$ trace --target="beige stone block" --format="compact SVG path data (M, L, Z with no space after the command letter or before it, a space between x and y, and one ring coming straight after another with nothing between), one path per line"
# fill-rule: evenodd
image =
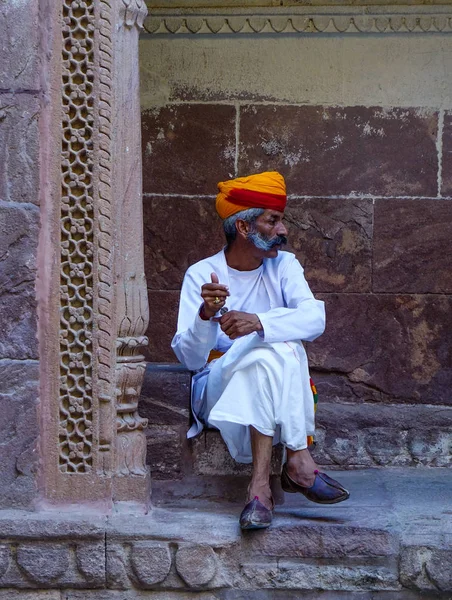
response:
M414 35L280 36L200 36L192 39L187 36L162 38L150 36L140 39L142 108L166 104L172 100L230 100L255 99L299 103L340 105L450 107L452 103L452 80L444 75L452 70L452 37L447 34L419 34Z

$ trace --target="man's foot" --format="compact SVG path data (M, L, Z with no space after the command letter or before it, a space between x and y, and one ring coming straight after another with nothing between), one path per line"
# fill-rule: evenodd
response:
M258 497L261 504L265 506L269 510L273 510L274 506L274 502L271 491L270 487L269 482L259 483L261 482L252 480L248 487L247 496L247 502L251 502L254 498Z
M239 522L242 530L260 529L269 527L272 521L272 511L270 510L260 502L257 496L246 504L240 516Z
M291 451L287 448L287 461L286 466L289 477L298 484L304 487L309 487L313 485L315 480L315 475L314 473L318 468L308 449L297 451Z

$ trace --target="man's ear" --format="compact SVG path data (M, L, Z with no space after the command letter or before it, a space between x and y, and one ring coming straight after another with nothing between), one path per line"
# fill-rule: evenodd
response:
M250 224L242 219L237 219L235 224L237 232L241 237L246 238L249 232L250 228Z

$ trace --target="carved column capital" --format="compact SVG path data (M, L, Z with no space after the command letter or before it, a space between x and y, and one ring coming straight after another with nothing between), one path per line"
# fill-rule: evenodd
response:
M121 0L120 8L120 12L121 18L127 27L132 27L137 26L140 30L143 26L144 22L148 12L146 5L145 0Z

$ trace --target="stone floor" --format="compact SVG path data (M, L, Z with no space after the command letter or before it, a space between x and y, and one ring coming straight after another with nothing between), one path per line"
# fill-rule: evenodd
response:
M157 482L154 486L154 509L146 515L133 511L133 507L120 506L114 514L106 516L78 507L66 513L6 511L0 514L0 600L128 600L135 598L221 600L292 600L302 598L329 600L415 599L442 598L452 600L452 475L450 470L419 468L351 471L334 474L351 490L351 500L335 506L321 506L310 503L298 495L286 495L286 503L276 507L273 526L268 530L241 533L237 523L241 502L195 498Z

